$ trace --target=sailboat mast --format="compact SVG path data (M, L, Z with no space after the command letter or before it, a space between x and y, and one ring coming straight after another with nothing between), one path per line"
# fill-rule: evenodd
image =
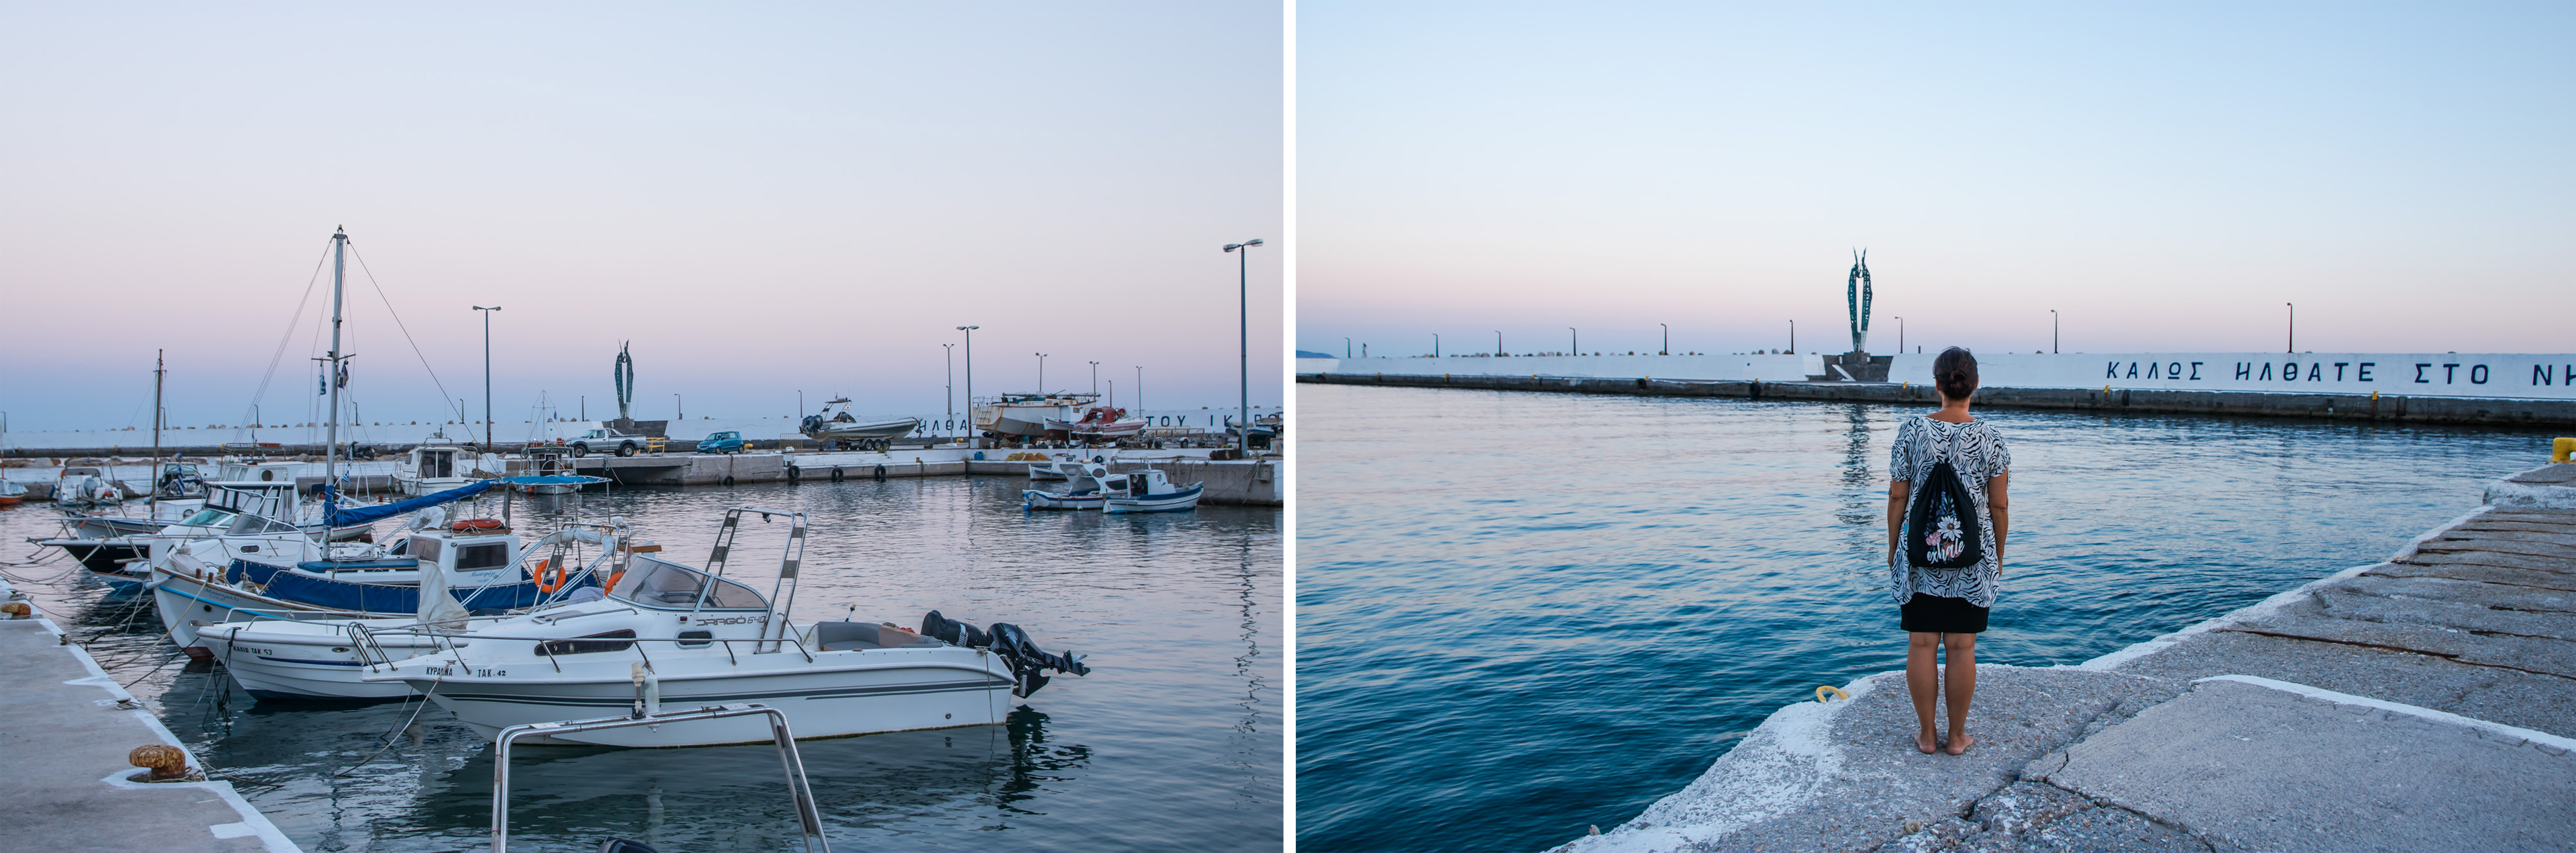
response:
M163 424L163 379L165 371L164 350L156 350L155 389L155 424L153 438L153 478L157 481L160 474L158 459L161 448L161 432Z
M326 376L330 405L326 436L326 480L324 486L324 515L321 535L327 543L332 519L336 509L336 466L338 405L340 396L340 380L342 304L347 238L343 227L334 233L334 280L331 342Z

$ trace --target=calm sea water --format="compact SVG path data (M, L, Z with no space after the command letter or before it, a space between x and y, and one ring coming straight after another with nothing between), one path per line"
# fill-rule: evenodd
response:
M1624 821L1694 778L1767 714L1825 685L1903 666L1903 642L1883 560L1887 455L1897 421L1921 409L1860 405L1640 398L1302 385L1298 482L1299 848L1316 851L1533 850ZM2119 417L1981 409L2005 434L2013 455L2012 524L2003 594L1978 649L1981 661L2029 665L2079 663L2352 565L2376 562L2416 535L2477 505L2484 480L2545 462L2546 438L2527 433L2176 417Z
M1002 620L1025 626L1047 649L1088 653L1092 675L1059 677L1012 715L1009 725L807 741L800 748L835 849L1075 851L1114 850L1278 850L1282 836L1282 543L1277 509L1204 506L1189 514L1021 513L1018 477L947 478L590 494L519 501L515 515L522 532L544 533L569 518L620 515L688 561L702 560L725 507L739 503L809 512L813 523L796 613L808 619L845 613L913 625L930 608L979 625ZM77 573L49 584L26 585L116 676L156 703L164 722L226 776L307 851L437 851L483 849L492 774L489 744L439 708L393 703L351 709L250 701L221 672L189 671L160 630L148 602L104 600L101 583ZM520 750L513 767L513 849L591 851L608 835L640 839L667 851L800 850L774 747L655 750L540 747ZM777 538L753 523L731 562L752 579L774 578ZM0 513L8 543L51 532L51 506L28 504ZM7 571L39 579L62 574L69 561ZM334 778L387 743L394 748Z

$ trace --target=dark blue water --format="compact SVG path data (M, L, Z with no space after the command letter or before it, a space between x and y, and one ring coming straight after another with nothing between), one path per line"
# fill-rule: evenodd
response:
M802 754L833 845L839 850L1279 850L1282 839L1282 544L1278 509L1208 506L1182 514L1021 513L1017 477L950 478L636 491L519 501L515 514L522 532L546 532L568 517L619 514L690 562L703 559L724 507L741 503L809 512L813 525L796 612L804 619L844 614L914 625L930 608L978 624L1007 620L1027 628L1046 648L1090 654L1090 677L1058 677L1011 716L1011 724L803 742ZM492 772L489 744L434 705L404 728L416 705L386 704L353 709L250 702L220 673L186 668L149 608L102 599L103 585L57 563L7 571L47 582L25 586L137 694L153 699L164 722L307 851L435 851L484 849ZM667 852L800 850L774 747L658 750L533 747L516 751L512 849L590 851L611 834L646 841ZM753 522L731 562L765 591L775 571L775 539ZM50 532L51 506L27 505L0 512L6 542ZM332 777L385 745L389 731L395 746L343 777Z
M1887 453L1902 407L1300 385L1298 497L1298 846L1311 851L1534 850L1625 820L1692 779L1770 712L1825 685L1903 666L1903 642L1883 563ZM2546 438L2527 433L2176 417L2120 417L1980 409L2005 434L2014 458L2005 589L1978 649L1981 661L2027 665L2073 664L2244 605L2338 569L2378 561L2411 538L2479 503L2483 480L2545 462Z

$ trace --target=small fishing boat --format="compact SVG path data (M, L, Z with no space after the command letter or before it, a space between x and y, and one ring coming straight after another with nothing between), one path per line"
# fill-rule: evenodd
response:
M1050 509L1086 510L1102 508L1107 498L1103 490L1102 479L1108 476L1106 464L1065 462L1057 465L1067 481L1067 485L1058 491L1028 489L1023 491L1025 510Z
M414 448L397 462L393 477L398 491L407 495L425 495L457 488L471 481L468 475L475 467L477 455L465 453L466 448L453 443L444 436L443 429L421 445Z
M365 675L364 680L406 682L488 738L514 727L642 706L649 714L665 704L690 707L746 702L768 703L787 712L798 738L1005 723L1014 696L1027 697L1049 681L1048 671L1084 674L1090 670L1075 655L1043 653L1019 627L999 622L983 630L930 613L918 631L886 623L825 621L796 625L790 620L807 527L803 513L737 506L727 512L704 570L643 553L636 556L620 580L601 599L493 621L466 634L472 644L392 664L390 673ZM531 742L662 748L770 740L769 727L752 722L710 720L645 728L589 731L541 730ZM724 576L726 559L750 516L787 519L786 545L769 597Z
M24 486L15 482L0 480L0 507L13 506L23 501L29 490Z
M569 494L590 485L611 482L606 478L576 474L569 448L559 445L539 445L528 448L531 474L511 478L511 487L525 494Z
M1163 471L1148 468L1108 477L1102 480L1103 490L1106 496L1102 507L1105 513L1140 513L1185 511L1194 509L1203 491L1203 483L1194 483L1184 487L1174 488Z
M107 479L95 468L65 468L55 487L53 500L57 505L74 507L115 505L133 497L117 484Z
M886 419L861 420L851 412L849 398L836 398L827 402L817 414L806 416L800 424L800 433L825 443L825 449L850 448L865 450L881 450L889 448L893 440L910 434L922 424L919 418L906 417Z

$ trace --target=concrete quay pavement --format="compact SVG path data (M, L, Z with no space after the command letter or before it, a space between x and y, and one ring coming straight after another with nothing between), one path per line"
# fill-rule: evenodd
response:
M225 781L139 783L126 778L144 771L128 765L128 751L147 744L182 745L147 709L142 708L78 646L62 644L62 631L50 619L0 620L0 710L0 752L9 756L8 771L0 774L0 801L9 804L6 849L74 853L130 853L134 851L191 851L292 853L299 849ZM191 769L204 766L190 753Z
M2491 483L2487 504L2409 544L2386 562L2347 570L2239 610L2071 668L1981 667L1970 731L1981 740L1965 756L1923 755L1912 748L1913 714L1899 671L1868 676L1849 686L1850 700L1785 706L1696 780L1627 823L1555 848L1561 851L2403 851L2576 850L2576 466L2560 463Z

